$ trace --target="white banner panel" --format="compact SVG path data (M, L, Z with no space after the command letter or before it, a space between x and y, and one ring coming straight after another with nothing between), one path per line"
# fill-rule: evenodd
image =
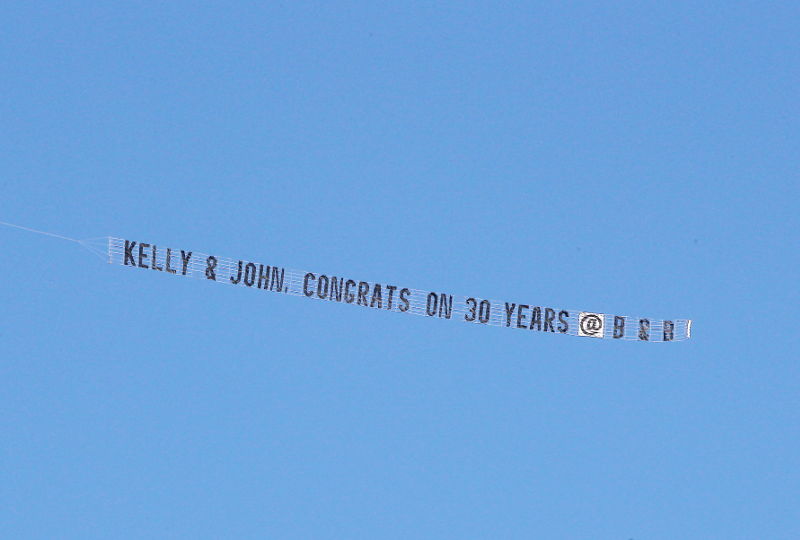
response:
M604 321L605 315L600 313L580 312L578 320L578 336L601 338L604 338Z
M108 237L108 263L245 287L261 291L353 305L376 310L389 311L536 332L621 340L662 342L688 340L691 321L686 319L663 320L646 317L633 317L543 306L529 303L490 300L475 296L461 296L443 292L414 289L395 283L368 281L353 277L295 270L269 263L233 259L181 249L169 248L150 243Z

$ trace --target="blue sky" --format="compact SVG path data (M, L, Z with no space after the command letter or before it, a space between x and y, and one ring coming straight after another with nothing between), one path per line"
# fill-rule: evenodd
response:
M112 267L71 243L7 228L0 229L0 434L0 536L12 538L303 538L792 539L800 537L798 350L794 321L798 299L798 5L793 3L681 2L464 3L205 3L161 5L24 3L5 8L0 26L0 168L0 220L80 238L110 235L233 257L460 294L613 313L695 319L691 341L668 344L605 341L517 332L391 314Z

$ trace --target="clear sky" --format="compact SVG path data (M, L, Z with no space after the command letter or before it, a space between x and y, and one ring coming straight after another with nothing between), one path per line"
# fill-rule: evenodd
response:
M621 342L523 332L399 315L110 266L71 242L0 228L0 536L7 538L484 538L650 540L800 538L798 279L800 4L793 2L444 3L256 2L127 4L22 2L4 7L0 25L0 219L77 238L111 236L418 288L611 313L695 319L692 340L668 344Z

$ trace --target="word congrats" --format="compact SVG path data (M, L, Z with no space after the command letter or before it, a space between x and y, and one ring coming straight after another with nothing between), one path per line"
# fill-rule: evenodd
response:
M281 266L245 260L236 260L186 250L160 247L155 244L108 237L108 263L213 281L276 293L354 305L371 309L411 314L442 319L453 319L475 324L504 327L538 332L617 340L664 342L685 340L691 337L691 319L658 320L646 317L634 317L540 306L529 303L497 301L471 296L459 296L443 292L414 289L397 284L367 281L346 276L291 270Z

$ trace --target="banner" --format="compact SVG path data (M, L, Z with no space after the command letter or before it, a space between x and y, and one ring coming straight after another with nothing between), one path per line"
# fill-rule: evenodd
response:
M180 249L167 248L151 243L108 237L108 263L169 274L192 277L261 291L353 305L370 309L412 314L433 318L462 321L474 324L503 327L540 333L550 333L602 339L658 342L681 341L691 337L691 320L683 319L660 320L648 317L634 317L537 305L531 302L496 301L474 296L461 296L438 290L429 291L409 288L403 284L368 281L351 276L293 270L270 263L233 259Z

